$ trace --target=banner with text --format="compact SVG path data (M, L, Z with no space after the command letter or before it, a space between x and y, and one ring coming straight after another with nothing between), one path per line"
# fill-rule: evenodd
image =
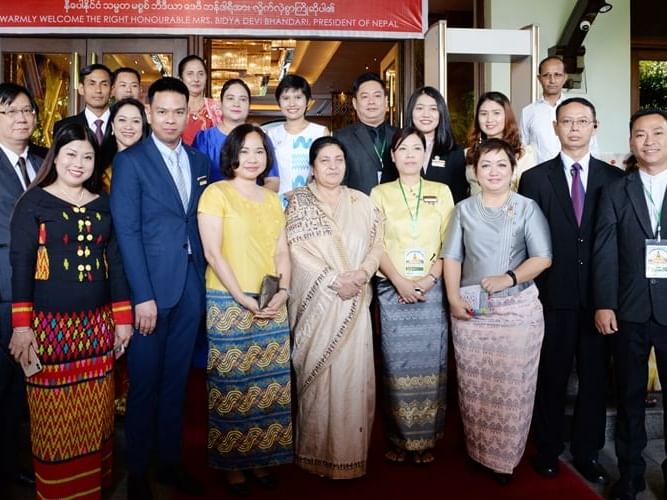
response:
M144 1L52 0L24 0L15 2L4 0L0 4L0 34L20 35L31 34L141 34L239 36L272 36L281 38L303 36L422 38L426 30L427 12L427 0L331 0L327 1L259 0L148 0Z

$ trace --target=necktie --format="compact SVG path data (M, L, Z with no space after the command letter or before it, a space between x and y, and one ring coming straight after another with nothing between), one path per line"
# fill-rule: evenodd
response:
M574 163L570 170L572 176L571 197L572 203L577 221L577 223L580 227L583 212L585 193L584 187L581 178L580 173L582 169L581 165L577 163Z
M180 164L178 154L176 150L171 153L171 161L174 168L174 178L176 186L184 208L187 212L187 210L189 199L188 192L186 184L185 177Z
M18 158L17 164L19 168L26 190L30 183L30 179L27 171L27 167L26 163L25 158L21 157Z
M103 120L99 119L94 121L94 123L96 127L95 131L95 135L98 145L102 145L104 138L104 134L102 130Z

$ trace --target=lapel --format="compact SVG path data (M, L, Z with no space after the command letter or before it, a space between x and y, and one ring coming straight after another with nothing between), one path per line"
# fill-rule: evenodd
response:
M641 180L639 173L639 171L634 171L626 176L626 192L634 210L636 216L645 234L648 238L652 238L655 236L650 222L650 218Z
M570 224L571 224L576 228L577 224L564 170L564 166L559 156L551 159L549 166L548 178L557 199L561 205L566 218ZM586 203L584 203L584 213L586 210Z
M591 156L589 162L589 168L583 214L581 227L584 228L595 223L593 218L595 205L593 202L592 198L597 191L602 187L602 174L601 169L603 168L597 160Z
M14 198L18 198L23 192L23 187L14 169L4 152L0 149L0 178L2 178L2 185L6 187L7 194L8 194Z
M355 127L354 134L360 144L361 149L365 152L372 162L376 167L379 161L375 152L374 145L369 133L365 125L360 122L356 122ZM377 167L375 170L377 171Z
M145 146L145 153L149 163L154 163L156 172L161 179L161 181L157 186L169 186L166 190L170 193L173 199L172 202L177 204L182 213L184 211L182 201L174 180L170 173L166 164L160 152L154 142L152 137L150 136L144 140Z
M186 152L188 157L191 177L191 188L188 207L188 214L195 208L195 201L198 201L198 194L201 188L199 184L198 177L200 178L198 164L199 164L198 159L193 150L184 143L183 147Z

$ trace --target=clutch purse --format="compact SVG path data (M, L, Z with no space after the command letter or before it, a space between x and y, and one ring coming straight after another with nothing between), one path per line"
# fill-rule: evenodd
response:
M261 286L259 291L258 304L260 309L264 309L269 303L273 297L279 290L279 286L280 276L265 275L262 280Z

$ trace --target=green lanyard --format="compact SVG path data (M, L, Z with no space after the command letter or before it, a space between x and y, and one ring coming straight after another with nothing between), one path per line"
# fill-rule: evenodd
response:
M383 157L386 146L386 137L382 144L381 143L381 148L378 152L378 148L373 141L373 148L379 160L381 168L380 170L383 170Z
M413 239L417 237L417 225L422 195L422 179L420 176L419 186L419 190L418 194L416 210L414 216L411 210L403 187L400 178L398 179L400 189L405 203L409 213L411 221L412 231L411 230Z
M658 210L656 205L653 199L652 194L646 187L642 181L643 188L652 208L657 221L657 225L655 238L656 238L658 242L661 240L661 225L662 209Z

